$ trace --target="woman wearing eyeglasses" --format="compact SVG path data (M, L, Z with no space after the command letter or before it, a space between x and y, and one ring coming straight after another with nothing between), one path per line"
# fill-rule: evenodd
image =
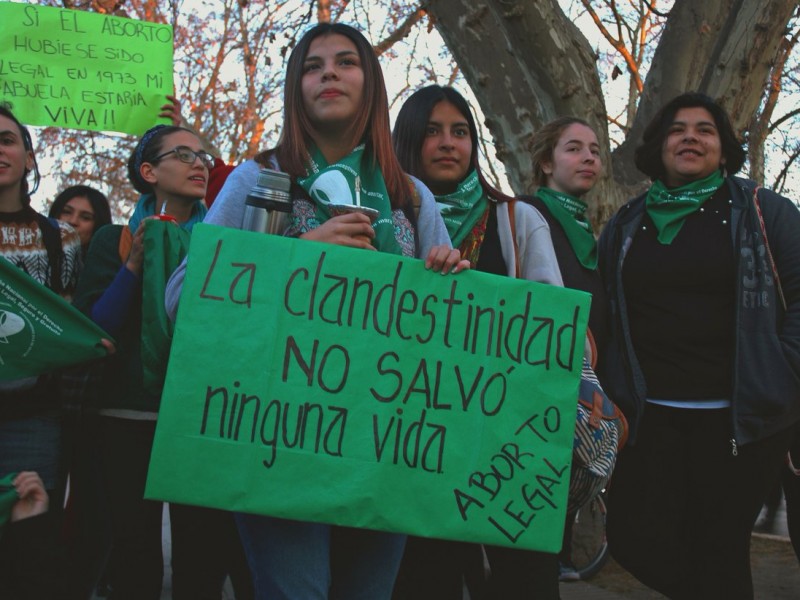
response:
M112 542L108 580L116 599L156 600L160 599L163 565L161 538L162 503L144 499L144 489L172 330L163 314L163 294L151 293L151 282L159 277L163 280L175 268L188 247L189 232L208 212L203 202L213 158L204 149L196 134L180 127L160 125L145 132L127 163L130 182L142 195L127 226L110 225L99 230L92 241L74 303L117 340L117 352L106 366L99 395L100 435L104 482L111 516ZM220 598L226 571L220 555L238 544L232 517L225 512L171 504L173 599Z

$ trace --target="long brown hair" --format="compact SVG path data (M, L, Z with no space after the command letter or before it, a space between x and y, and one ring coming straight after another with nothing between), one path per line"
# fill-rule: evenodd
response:
M302 85L303 67L311 42L321 35L337 34L345 36L356 45L364 74L364 84L360 110L353 125L350 146L355 148L362 140L365 144L365 153L381 171L391 200L392 209L407 208L411 205L411 191L410 184L396 157L391 137L387 93L381 68L372 46L359 31L347 25L338 23L321 23L305 33L293 50L288 60L284 91L284 118L280 138L275 148L261 153L254 159L262 165L268 165L270 157L273 153L282 169L294 178L305 176L309 158L308 147L313 143L310 133L313 128L305 109L302 96Z
M476 171L480 185L486 194L498 202L505 202L512 199L491 185L484 176L479 165L478 133L474 117L467 101L458 91L449 86L431 85L417 90L404 103L395 122L393 137L396 152L401 165L407 172L424 181L423 172L421 164L422 148L427 132L431 114L435 106L442 101L451 103L461 114L467 122L471 138L471 149L470 166Z

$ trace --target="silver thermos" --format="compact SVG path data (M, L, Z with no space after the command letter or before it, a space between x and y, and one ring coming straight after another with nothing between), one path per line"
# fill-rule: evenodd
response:
M292 200L290 192L291 182L289 175L283 172L262 168L259 172L256 184L247 196L244 217L243 229L278 235L282 234L286 227L287 216L292 211Z

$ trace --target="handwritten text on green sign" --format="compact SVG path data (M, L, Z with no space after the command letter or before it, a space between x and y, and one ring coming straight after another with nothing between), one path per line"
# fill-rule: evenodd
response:
M473 272L445 277L425 270L422 262L382 254L201 225L196 227L153 453L148 491L151 497L306 520L554 551L561 545L578 380L589 297L573 291Z
M156 122L159 109L173 89L172 78L173 31L170 26L87 12L23 4L0 2L0 19L5 23L0 38L0 98L10 103L17 117L27 124L83 129L117 131L139 135Z

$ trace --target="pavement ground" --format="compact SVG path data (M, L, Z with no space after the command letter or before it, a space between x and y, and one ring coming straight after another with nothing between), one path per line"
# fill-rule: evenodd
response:
M785 504L783 502L778 510L774 531L769 534L754 534L752 539L751 558L756 600L798 600L800 596L800 566L789 541L786 520ZM609 561L595 577L588 581L565 582L560 584L561 600L656 600L666 598L640 583L616 563L613 559ZM165 575L161 600L171 600L171 578L170 555L171 547L168 511L164 512L163 538L165 561ZM229 580L224 587L222 600L235 600ZM95 596L92 600L104 600Z
M788 539L781 536L754 534L751 551L754 585L754 595L757 600L797 600L800 596L800 564L794 554ZM562 583L560 589L561 600L656 600L667 598L640 583L611 559L604 567L599 574L588 582Z
M754 533L751 543L751 561L754 585L754 595L757 600L798 600L800 596L800 565L789 540L786 519L785 503L783 501L778 510L774 528L770 534ZM666 597L648 588L639 582L612 559L600 571L592 580L569 583L561 583L560 588L561 600L658 600Z

